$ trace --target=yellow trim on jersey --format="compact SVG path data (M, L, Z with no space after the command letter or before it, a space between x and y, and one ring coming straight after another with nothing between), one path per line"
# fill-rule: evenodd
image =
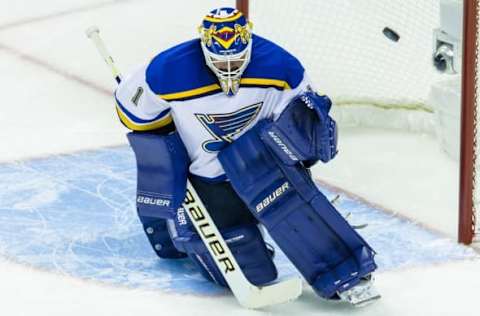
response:
M207 16L204 18L206 21L213 22L229 22L234 21L239 18L243 15L242 12L239 12L233 16L224 18L216 18Z
M291 88L287 82L282 80L275 79L255 78L241 78L240 83L241 84L263 85L274 86L285 89L291 89Z
M194 96L206 93L217 90L221 88L219 84L215 83L210 85L194 89L181 92L167 94L159 95L158 96L163 99L168 101L169 100L180 99Z
M171 123L172 122L172 118L170 114L168 114L164 117L156 121L144 124L140 124L133 122L123 113L118 105L116 105L116 110L119 117L123 124L128 128L135 131L145 131L152 130L163 127Z
M168 101L186 98L192 97L210 92L217 90L222 90L218 83L213 84L190 90L179 92L167 94L159 94L158 96L164 100ZM275 79L257 78L241 78L240 84L253 85L274 86L286 90L291 88L287 82L282 80Z

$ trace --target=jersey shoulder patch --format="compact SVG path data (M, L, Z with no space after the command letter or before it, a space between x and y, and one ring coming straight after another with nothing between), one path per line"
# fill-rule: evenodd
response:
M199 39L195 39L180 44L164 51L159 54L151 61L146 70L146 80L151 90L161 98L167 101L176 101L192 99L211 94L221 92L221 88L216 77L208 68L205 62Z
M268 40L257 35L253 35L253 40L252 55L250 63L242 77L241 82L241 86L249 86L272 87L280 90L297 88L304 76L304 69L299 60L287 51L276 44Z

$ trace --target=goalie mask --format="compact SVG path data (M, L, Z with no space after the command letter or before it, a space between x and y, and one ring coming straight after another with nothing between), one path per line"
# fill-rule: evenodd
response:
M220 8L212 11L206 15L199 29L201 40L201 45L207 66L213 71L218 78L222 89L229 96L235 95L239 89L241 76L250 61L252 45L251 31L252 23L248 22L242 13L236 9L232 8Z

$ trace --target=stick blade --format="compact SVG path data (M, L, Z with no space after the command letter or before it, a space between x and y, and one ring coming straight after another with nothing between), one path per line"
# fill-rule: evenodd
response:
M250 309L255 309L287 302L297 299L302 294L302 279L299 277L295 277L289 279L283 280L273 284L260 287L256 287L250 288L250 290L243 293L238 293L238 299L241 305Z

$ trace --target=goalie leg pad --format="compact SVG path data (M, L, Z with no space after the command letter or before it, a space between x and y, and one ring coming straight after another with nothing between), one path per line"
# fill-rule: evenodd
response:
M361 278L369 274L376 269L373 250L344 219L318 189L310 177L308 171L299 164L291 166L283 163L262 141L259 134L265 124L272 124L264 121L249 131L219 153L221 163L234 188L253 214L267 229L274 240L319 295L326 298L331 298L338 292L347 290L360 282Z
M271 253L267 249L260 231L255 224L247 224L220 230L222 235L244 274L247 279L254 285L262 285L277 279L277 271L271 257ZM203 276L212 281L222 286L229 287L201 239L190 222L183 209L179 209L179 213L176 220L168 220L171 235L176 248L183 252L187 253L199 269ZM207 245L210 247L215 247L215 245ZM226 270L229 263L226 262Z
M189 161L188 155L184 146L178 134L174 133L167 135L161 135L150 133L138 133L132 132L127 134L130 145L135 153L137 164L137 208L140 216L163 218L170 218L175 216L177 210L181 205L185 197L187 176Z
M176 250L170 238L167 228L166 219L175 216L177 208L181 205L185 196L187 172L189 160L183 144L177 134L161 135L150 133L132 133L126 135L135 154L137 163L137 196L136 200L137 212L147 236L156 254L162 258L184 258L185 254Z

